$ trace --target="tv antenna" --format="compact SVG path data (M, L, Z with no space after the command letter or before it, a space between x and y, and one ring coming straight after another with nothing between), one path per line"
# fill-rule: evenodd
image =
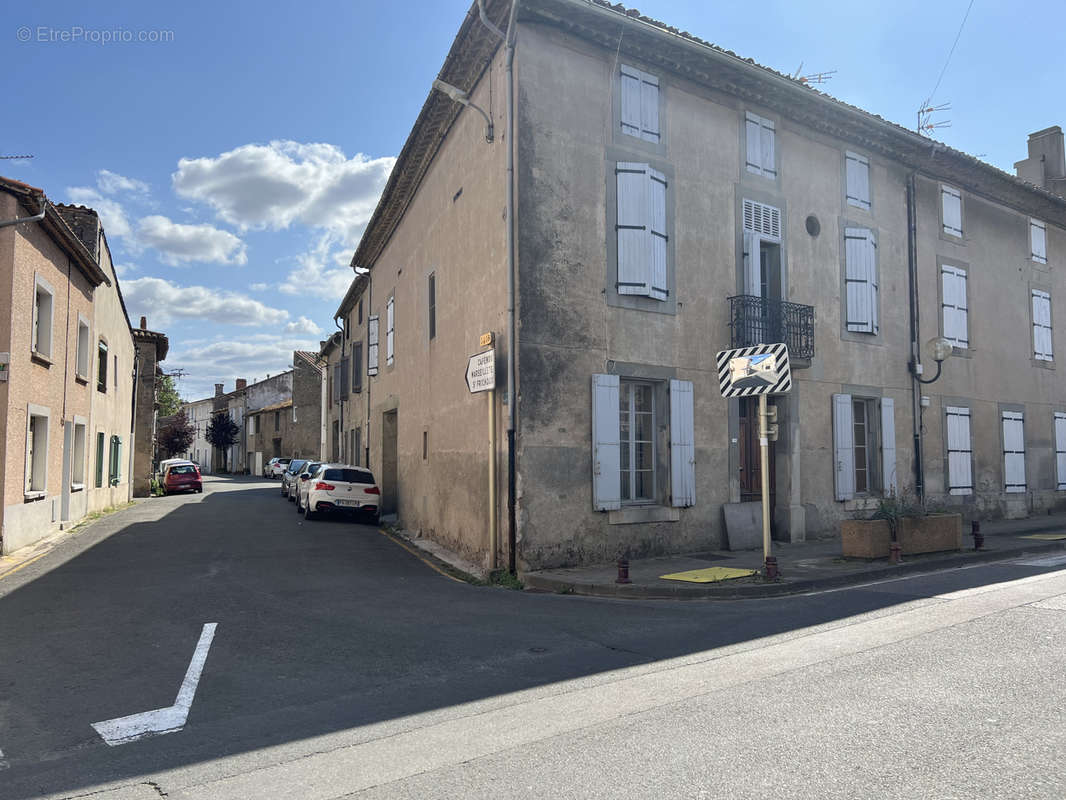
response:
M23 155L0 155L0 160L24 160L33 159L35 155L29 154Z
M792 79L804 84L819 84L828 82L838 70L832 70L808 74L809 75L800 75L804 66L802 61L792 75Z
M951 109L950 103L945 103L938 105L931 105L929 100L917 111L917 131L919 134L926 135L937 129L951 127L951 120L939 120L933 119L934 115Z

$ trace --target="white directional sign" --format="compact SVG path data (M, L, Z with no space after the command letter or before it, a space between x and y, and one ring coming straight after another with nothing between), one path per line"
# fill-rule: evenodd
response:
M721 392L725 398L787 393L791 388L791 373L787 347L783 342L722 351L715 356Z
M496 386L495 363L495 350L490 350L471 356L469 359L465 377L468 388L471 393L493 390Z

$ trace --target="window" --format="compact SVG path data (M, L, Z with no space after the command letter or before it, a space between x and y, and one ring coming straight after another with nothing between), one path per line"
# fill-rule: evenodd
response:
M878 284L876 254L876 240L873 232L864 228L850 228L845 228L845 276L846 298L846 327L848 331L875 334L879 333L878 314Z
M743 295L767 299L779 297L781 256L781 211L772 206L745 199L743 203ZM764 337L777 335L769 329L765 306L760 306L762 319L758 321L752 319L745 322L751 326L745 332L759 341L769 341Z
M332 399L334 403L339 403L341 398L341 376L340 372L341 368L341 364L339 362L332 368Z
M361 392L362 384L363 343L361 341L353 343L352 350L351 364L352 392Z
M275 432L279 431L280 427L280 411L274 411L274 430Z
M387 302L386 313L386 362L390 367L394 362L394 325L395 321L394 302L394 296L390 296Z
M971 422L970 408L962 407L946 406L946 443L948 462L947 484L950 495L973 495Z
M348 359L342 359L338 366L339 374L339 378L338 382L340 398L346 400L349 396L349 378L348 373L349 367L349 363Z
M1034 288L1031 293L1034 353L1035 359L1045 361L1053 361L1053 354L1050 293Z
M1031 259L1036 262L1043 264L1047 264L1046 226L1044 222L1030 218Z
M961 238L963 234L962 225L961 195L959 191L949 186L941 186L942 210L942 224L944 233Z
M51 359L52 351L53 299L54 293L50 286L42 278L38 277L35 280L35 293L33 310L32 335L31 349L35 353L47 359Z
M367 372L368 376L376 376L378 373L379 361L379 317L375 315L371 315L368 319L368 349Z
M428 460L428 431L423 431L422 444L422 456L423 460Z
M361 484L373 484L375 483L372 473L362 469L344 468L327 468L321 477L321 480L328 481L334 481Z
M258 417L254 416L248 416L248 434L253 436L256 432L256 425Z
M942 319L943 335L957 347L964 348L969 346L968 332L967 275L965 270L954 266L942 265L941 269L942 283Z
M25 493L45 493L47 485L47 466L49 450L49 410L31 404L28 408L28 417L26 447L26 464Z
M98 391L106 393L107 389L108 353L108 347L105 340L101 339L98 342L98 368L97 387Z
M430 340L435 339L436 329L436 315L435 311L436 303L436 292L435 273L431 273L428 278L428 335Z
M848 151L845 154L846 180L846 196L847 204L865 210L870 210L869 163L867 157Z
M119 379L118 360L117 355L113 355L114 377L114 384L117 391L119 383Z
M617 196L617 291L619 295L643 295L658 300L666 300L669 294L667 286L667 234L666 201L667 182L663 174L651 168L648 164L620 162L616 166Z
M105 447L105 436L104 432L97 432L95 472L95 480L94 484L95 488L102 488L103 484L104 451Z
M363 322L363 301L361 298L358 304L358 309L357 322L360 327Z
M71 471L71 482L73 488L78 489L84 488L86 468L86 424L75 422L73 429L73 441Z
M1001 411L1004 460L1004 488L1007 493L1024 493L1026 489L1024 431L1023 413L1014 411Z
M344 340L348 340L350 337L350 327L349 320L348 316L345 315L343 325L343 336Z
M1056 470L1057 482L1056 486L1057 490L1066 490L1066 413L1060 412L1054 412L1055 453L1056 457Z
M121 437L116 436L112 436L110 440L109 457L109 485L114 486L118 485L121 479L121 457L122 441Z
M776 180L775 129L774 122L747 111L746 116L746 168L748 172Z
M621 122L622 133L654 143L660 143L659 108L659 82L657 77L625 65L621 65L620 74L621 90L620 94Z
M871 495L882 491L887 495L898 491L894 421L894 402L892 398L863 398L845 394L833 394L833 416L835 483L837 500L851 500L857 495Z
M691 506L695 502L693 401L692 382L672 380L668 383L623 379L615 375L598 374L593 376L593 484L594 506L597 510L618 510L624 505L648 504L663 501L659 471L670 471L670 504L678 507ZM657 435L668 414L670 429L668 463L658 451ZM660 408L658 398L665 399L667 386L669 390L667 409Z
M89 373L91 353L90 352L90 330L88 322L79 314L76 359L76 376L87 382Z

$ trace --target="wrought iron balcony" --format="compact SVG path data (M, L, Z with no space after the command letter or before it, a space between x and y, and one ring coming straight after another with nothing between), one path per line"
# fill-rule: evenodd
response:
M790 358L810 360L814 355L814 307L806 305L779 301L749 295L729 297L730 308L731 348L782 342L787 345Z

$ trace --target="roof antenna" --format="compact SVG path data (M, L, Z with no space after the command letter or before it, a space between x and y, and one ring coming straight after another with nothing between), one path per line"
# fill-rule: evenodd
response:
M936 106L930 105L930 101L926 101L917 112L917 131L919 134L926 135L937 129L951 127L951 120L934 120L932 115L952 109L950 103L944 103Z
M819 84L828 82L837 71L838 70L828 70L830 71L818 72L803 76L798 78L798 82L805 84Z
M0 160L22 160L33 159L35 156L31 154L26 154L24 155L0 155Z

